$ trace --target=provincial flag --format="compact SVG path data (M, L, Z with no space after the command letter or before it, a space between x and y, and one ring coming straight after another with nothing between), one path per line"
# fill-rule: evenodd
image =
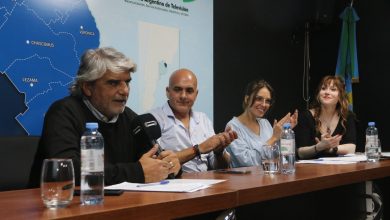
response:
M351 6L346 7L344 11L340 14L340 18L343 20L340 41L338 55L336 70L335 74L343 78L345 82L346 88L349 104L349 109L352 110L353 108L352 87L352 83L359 82L358 62L357 58L356 35L356 22L360 19L354 9L351 4Z

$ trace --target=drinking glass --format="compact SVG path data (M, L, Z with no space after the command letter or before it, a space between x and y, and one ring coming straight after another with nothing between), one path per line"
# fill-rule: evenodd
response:
M75 183L74 175L74 171L73 164L71 159L45 159L43 163L41 175L41 184L40 182L41 190L41 197L46 207L52 209L60 208L65 207L72 201Z
M279 146L278 144L270 145L267 144L262 146L262 149L264 153L265 158L262 161L262 165L263 169L266 174L272 174L279 173L280 169L280 151Z

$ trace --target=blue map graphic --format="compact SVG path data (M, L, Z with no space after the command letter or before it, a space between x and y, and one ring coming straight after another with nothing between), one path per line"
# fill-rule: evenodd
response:
M45 113L50 105L56 100L68 95L68 89L72 83L78 68L80 57L86 49L99 47L99 30L85 0L9 0L0 2L0 102L9 107L0 107L0 136L25 135L40 135Z

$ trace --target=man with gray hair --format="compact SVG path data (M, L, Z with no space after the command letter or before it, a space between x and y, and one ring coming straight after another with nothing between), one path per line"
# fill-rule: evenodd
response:
M48 158L72 158L74 165L76 184L80 184L80 139L85 129L86 122L97 122L99 126L99 132L104 136L105 152L105 184L110 185L125 181L132 182L155 182L166 178L171 173L177 174L181 168L176 154L171 151L163 151L157 159L154 155L157 150L156 146L141 156L137 148L144 146L134 146L134 140L130 127L132 119L138 115L125 105L129 95L131 76L137 66L123 54L112 48L107 47L87 50L82 57L76 79L70 90L71 95L57 101L51 105L45 116L43 129L38 149L30 177L30 188L39 186L40 171L43 159Z

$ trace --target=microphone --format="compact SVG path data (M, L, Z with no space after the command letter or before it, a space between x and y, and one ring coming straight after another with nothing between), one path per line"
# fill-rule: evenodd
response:
M157 143L157 139L161 137L161 128L156 119L152 114L148 113L140 115L139 115L132 120L131 125L131 129L137 144L138 145L148 147L142 152L145 152L149 150L156 144L158 145L158 149L155 155L157 156L165 149L162 149L160 145ZM175 177L174 173L170 173L168 176L168 179L174 179Z
M141 146L147 148L143 151L145 152L149 150L156 144L158 144L157 139L161 137L161 129L157 121L153 115L149 113L145 114L139 115L138 116L134 118L131 124L131 129L135 139L136 143ZM157 157L163 150L160 145L158 145L158 149L156 153Z

